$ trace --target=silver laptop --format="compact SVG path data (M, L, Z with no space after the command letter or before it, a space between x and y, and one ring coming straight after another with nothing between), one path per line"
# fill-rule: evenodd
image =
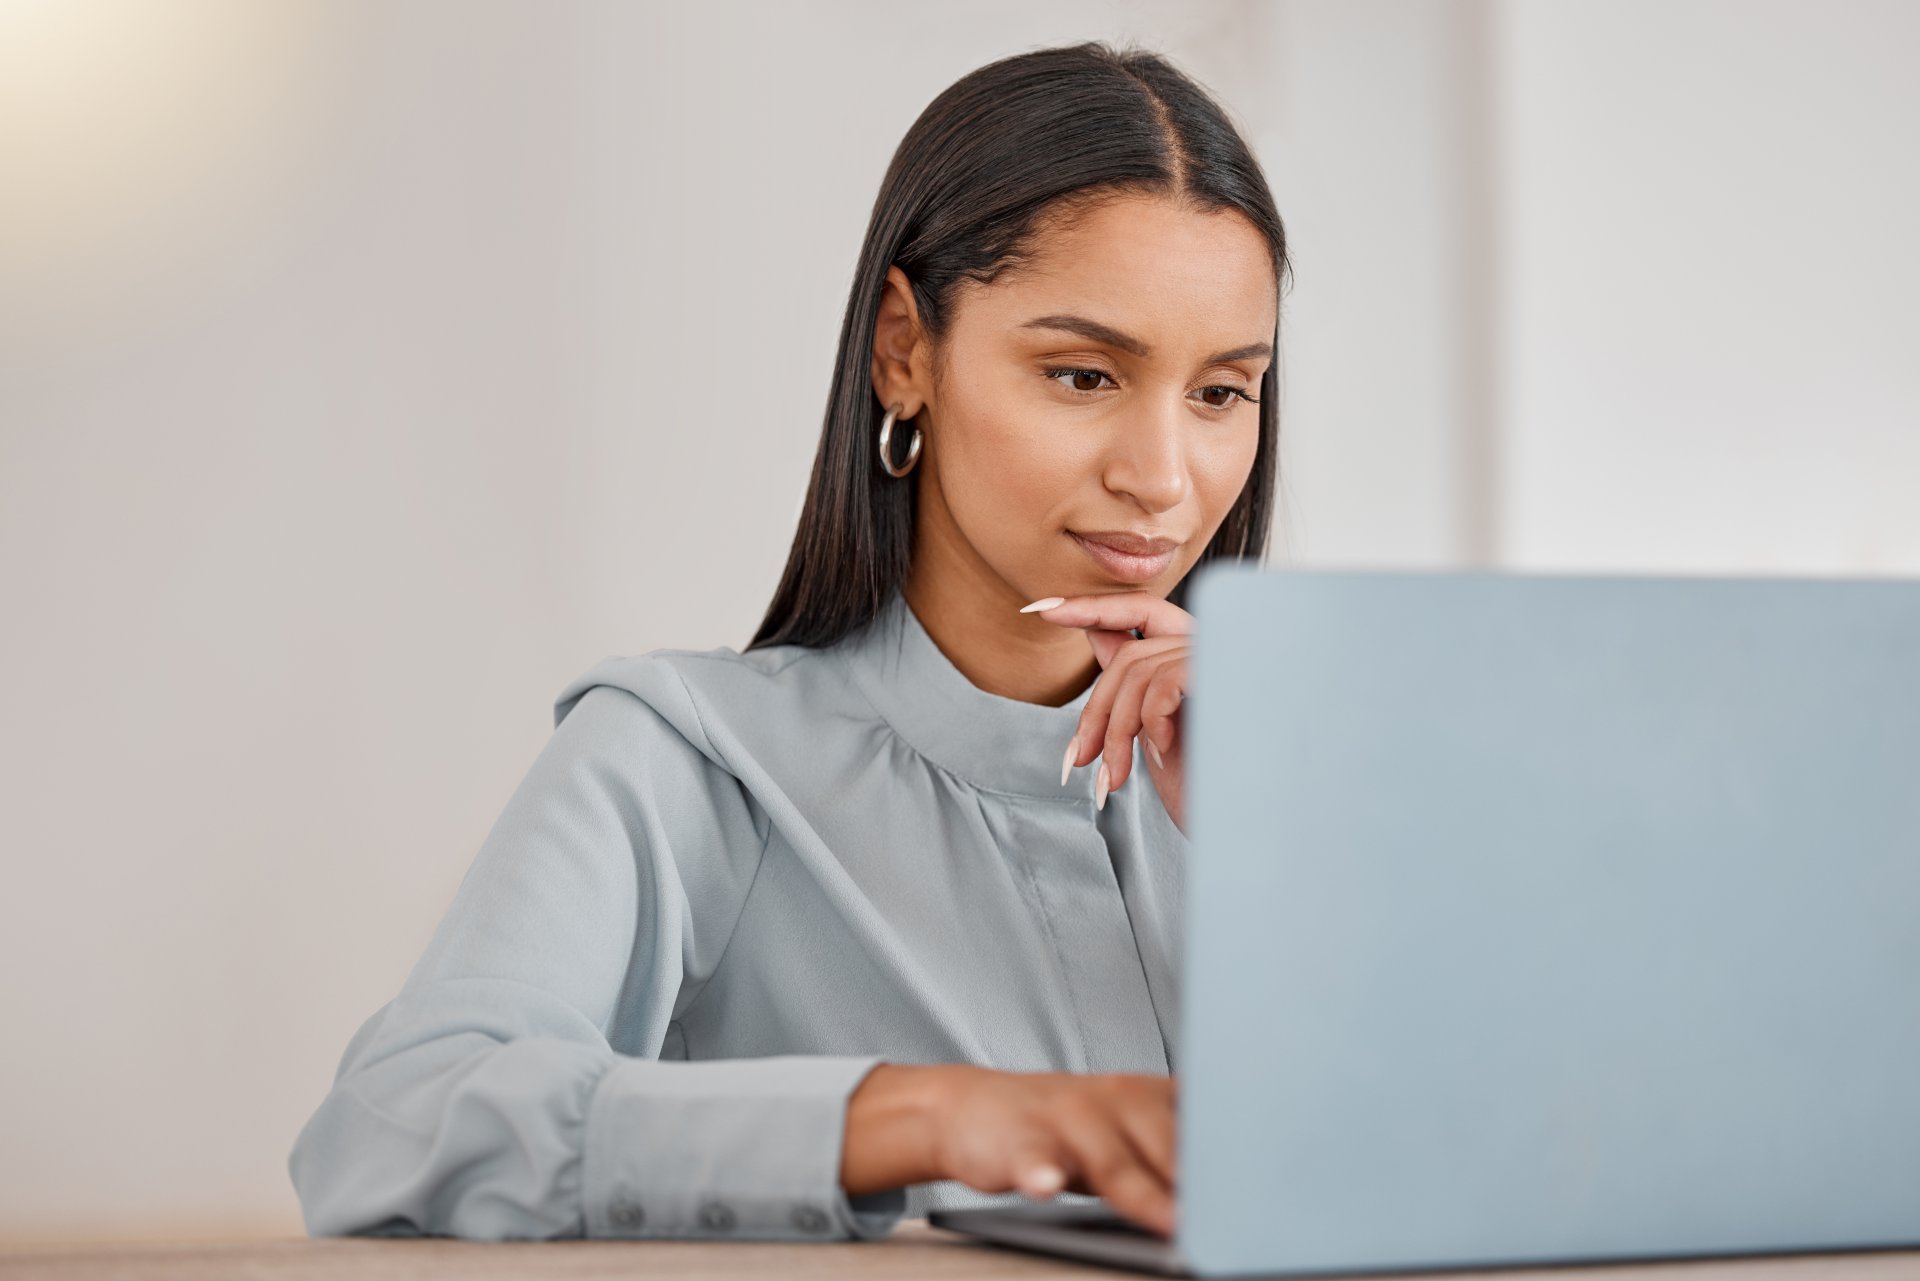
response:
M933 1212L931 1222L999 1242L1178 1275L1301 1274L1920 1246L1920 580L1272 571L1226 564L1201 570L1191 604L1198 623L1186 720L1192 764L1180 1055L1179 1229L1172 1243L1129 1228L1097 1203Z

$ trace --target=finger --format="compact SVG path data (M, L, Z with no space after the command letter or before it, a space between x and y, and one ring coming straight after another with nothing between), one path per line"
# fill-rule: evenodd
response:
M1127 1218L1163 1235L1171 1235L1173 1219L1172 1189L1159 1177L1105 1112L1089 1119L1077 1119L1071 1114L1063 1118L1062 1132L1086 1187Z
M1146 590L1067 596L1059 604L1034 613L1050 622L1061 625L1124 632L1138 629L1144 638L1192 633L1194 622L1192 615L1171 602Z
M1142 701L1151 679L1168 664L1183 664L1185 652L1184 642L1180 647L1144 658L1128 665L1114 694L1113 705L1108 717L1103 745L1103 758L1108 770L1109 791L1116 790L1130 775L1134 756L1133 745L1142 727Z
M1121 1119L1125 1135L1161 1181L1171 1188L1177 1188L1177 1138L1175 1113L1170 1092L1163 1092L1134 1106L1121 1108Z
M1031 1142L1021 1146L1010 1162L1009 1175L1012 1186L1030 1198L1040 1200L1051 1198L1067 1186L1071 1161L1056 1143Z
M1111 667L1115 656L1128 642L1137 639L1131 632L1109 630L1101 628L1088 628L1085 633L1098 663L1104 669Z
M1103 741L1107 734L1107 721L1126 671L1132 664L1172 648L1185 649L1190 643L1183 635L1147 640L1128 640L1112 664L1098 677L1082 711L1075 732L1076 749L1072 759L1075 767L1088 763L1101 753Z
M1123 1215L1164 1238L1171 1238L1174 1232L1174 1202L1172 1189L1157 1178L1146 1165L1135 1159L1099 1186L1098 1194Z
M1166 756L1176 750L1179 733L1179 722L1187 676L1186 667L1162 666L1155 671L1141 699L1142 736L1148 745L1149 756L1158 753L1157 765L1166 769Z

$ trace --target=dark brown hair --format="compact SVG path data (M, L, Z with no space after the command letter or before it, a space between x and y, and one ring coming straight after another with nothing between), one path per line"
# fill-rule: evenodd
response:
M875 447L883 410L873 392L870 372L874 329L887 268L896 264L910 281L921 323L936 346L947 328L956 287L963 279L986 284L1027 259L1036 230L1105 199L1141 193L1174 197L1207 211L1231 208L1245 215L1270 243L1277 291L1290 275L1285 232L1263 173L1232 121L1206 91L1157 52L1088 42L1009 56L971 72L933 99L910 128L892 158L873 208L843 321L826 415L794 541L779 585L749 648L775 644L830 645L870 621L908 575L916 484L886 475ZM1212 560L1263 558L1273 515L1278 434L1277 355L1261 381L1258 448L1251 475L1192 570ZM1167 597L1182 606L1192 569ZM897 431L892 442L898 459L912 431Z

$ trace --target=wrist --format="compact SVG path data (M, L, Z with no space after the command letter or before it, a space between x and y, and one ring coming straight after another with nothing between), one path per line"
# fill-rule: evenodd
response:
M856 1196L941 1178L937 1128L962 1074L970 1070L966 1065L922 1065L882 1063L869 1072L849 1098L840 1179L848 1195Z

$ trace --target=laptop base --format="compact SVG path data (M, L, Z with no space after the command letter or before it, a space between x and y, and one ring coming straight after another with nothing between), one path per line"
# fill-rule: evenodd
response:
M1174 1243L1150 1233L1104 1205L1037 1203L1031 1205L930 1211L926 1219L933 1226L965 1234L998 1245L1171 1276L1193 1276Z

